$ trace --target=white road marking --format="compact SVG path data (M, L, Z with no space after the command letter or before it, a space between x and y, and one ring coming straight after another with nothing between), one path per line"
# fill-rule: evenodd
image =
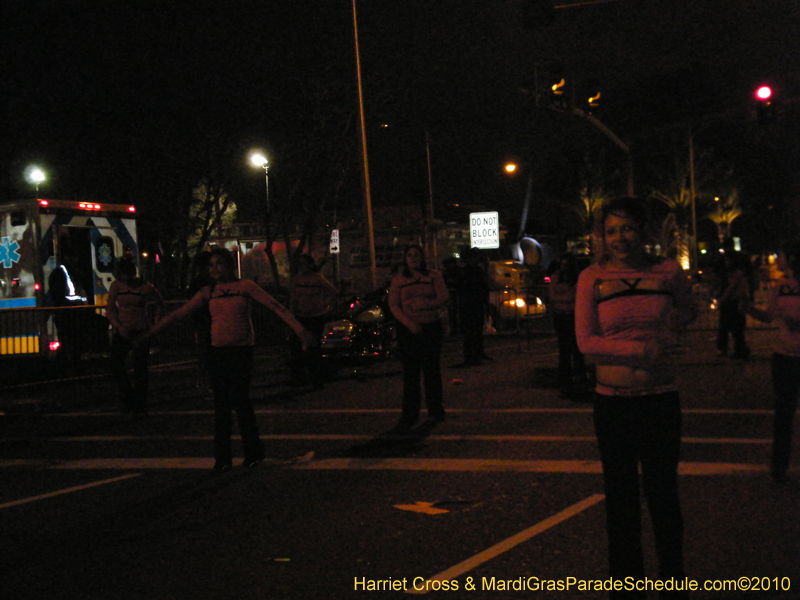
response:
M7 508L37 501L61 495L75 492L107 484L140 476L142 473L133 473L109 479L83 485L65 489L36 496L0 504L0 509Z
M582 512L604 500L605 496L601 494L595 494L577 503L529 528L524 530L456 565L430 578L429 581L442 581L454 579L524 542ZM428 589L418 590L411 589L406 593L420 595L428 593Z
M494 414L516 414L520 413L535 414L592 414L592 408L523 408L470 409L448 408L448 414L479 414L484 416ZM342 408L320 409L266 409L262 408L254 410L257 415L293 415L328 414L399 414L400 410L396 408L382 408L374 409L360 408L346 409ZM696 408L696 409L682 409L683 414L734 415L756 415L771 416L775 412L770 409L756 409ZM119 416L120 412L112 410L95 410L44 414L42 418L95 417ZM151 415L213 415L214 411L210 409L194 410L153 411Z
M291 459L266 459L265 466L277 466L301 470L380 470L446 472L527 472L584 474L602 474L601 461L590 460L519 460L430 458L335 458L315 460L310 452L306 457ZM127 470L212 469L214 459L199 457L168 457L164 458L109 458L54 461L40 460L0 460L0 467L25 465L63 470ZM679 464L679 474L687 476L732 475L741 475L765 473L769 470L767 465L741 463L697 463L688 462Z
M212 441L214 436L206 435L99 435L97 436L38 436L9 438L7 442L34 441L56 443L67 443L149 441ZM486 434L466 435L454 434L450 435L427 435L424 439L432 441L459 441L534 442L554 442L595 443L595 436L512 435L490 435ZM261 436L262 440L288 441L366 441L379 439L374 435L360 434L275 434ZM683 444L716 444L771 445L773 440L766 438L709 438L687 437L682 439Z

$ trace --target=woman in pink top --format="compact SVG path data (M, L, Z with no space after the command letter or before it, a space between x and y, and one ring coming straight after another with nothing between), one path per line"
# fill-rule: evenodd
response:
M325 324L338 296L338 289L318 272L314 259L309 254L303 254L296 258L297 271L291 281L290 310L297 320L319 340L323 334ZM300 349L299 344L292 344L291 375L293 385L301 385L307 382L317 388L322 386L323 372L321 356L316 348L305 353Z
M444 421L443 392L440 362L444 331L441 319L441 310L449 301L449 293L443 278L438 272L427 268L423 250L420 245L408 245L404 253L404 266L391 281L389 292L389 306L398 324L397 336L399 353L404 366L404 378L402 414L397 430L407 430L415 424L419 418L421 403L421 375L424 379L426 401L429 417L434 421Z
M606 499L609 567L613 579L644 579L639 488L639 466L655 535L660 579L674 578L683 582L683 522L679 503L677 479L681 434L681 409L675 381L675 358L679 353L677 328L693 319L694 313L688 282L679 265L672 260L650 256L645 250L646 214L642 202L634 198L619 198L606 203L601 214L603 249L598 254L598 262L584 270L579 277L576 299L576 333L580 349L596 366L597 382L594 421L603 470Z
M772 284L769 298L765 311L749 305L748 312L754 317L765 322L777 321L779 328L776 347L771 362L772 379L775 402L775 411L773 427L774 436L771 463L771 475L776 482L782 483L786 480L789 467L792 442L793 419L798 405L798 393L800 389L800 281L797 276L800 272L800 240L794 240L783 245L778 255L777 267L784 273L784 278Z
M137 276L137 270L132 258L122 257L118 265L118 278L110 285L107 307L107 317L113 329L111 348L111 369L122 396L123 411L134 416L144 416L146 412L149 381L148 372L149 344L134 344L135 337L148 330L152 321L157 320L163 308L163 301L159 292L149 283ZM129 355L132 360L133 372L132 377L128 374L127 362Z
M314 337L279 303L253 281L235 278L234 256L226 249L216 248L211 251L209 262L209 274L214 283L203 288L185 305L157 323L145 337L154 335L171 324L207 307L211 316L211 347L209 353L209 366L215 406L215 471L229 471L232 464L231 442L232 422L231 410L236 410L244 451L244 466L250 468L259 464L264 457L253 408L248 395L253 365L254 332L251 317L251 305L254 300L272 311L295 331L305 348L315 344Z

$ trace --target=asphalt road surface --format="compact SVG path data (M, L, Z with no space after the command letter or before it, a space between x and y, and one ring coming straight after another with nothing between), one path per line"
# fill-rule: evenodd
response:
M554 385L555 341L547 336L530 339L490 337L487 350L497 360L471 369L449 369L461 359L458 339L449 340L443 357L447 420L400 438L388 433L398 419L402 380L399 363L391 361L358 372L340 371L322 390L289 388L281 356L260 351L253 392L260 427L269 458L260 468L212 472L212 410L202 372L183 364L153 369L151 412L146 419L129 421L120 414L109 378L97 377L18 389L2 407L0 469L0 567L2 599L352 599L415 596L478 599L533 597L592 600L608 593L589 587L607 585L602 477L594 438L589 395L561 397ZM680 486L686 527L686 561L689 578L700 586L692 598L800 598L800 470L795 466L786 485L773 484L767 472L771 433L768 330L750 333L753 356L746 362L716 358L712 331L688 333L680 372L685 424ZM648 577L657 578L652 536L647 517L644 521Z

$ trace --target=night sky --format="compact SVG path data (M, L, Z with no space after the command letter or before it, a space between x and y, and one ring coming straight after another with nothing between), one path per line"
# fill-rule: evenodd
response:
M246 150L258 144L272 153L277 194L304 178L325 182L319 161L330 169L348 167L350 175L338 202L356 206L360 200L355 129L356 96L351 4L349 0L231 0L220 2L173 0L3 0L0 20L3 126L0 173L3 199L32 194L21 173L31 161L44 166L51 178L42 191L51 197L104 199L162 208L214 169L232 171L243 199L257 195L263 182L245 163ZM465 204L491 207L493 202L516 202L520 192L499 176L499 166L510 156L536 163L552 187L558 187L559 158L573 139L587 134L551 111L533 109L535 90L544 86L554 65L563 67L575 89L594 77L601 82L607 103L598 117L636 150L656 131L686 117L696 105L740 124L751 118L751 93L757 83L771 81L790 110L800 93L800 0L618 0L557 9L553 24L526 22L523 0L360 0L358 11L367 118L376 205L418 201L426 195L424 176L425 131L431 140L432 176L437 205ZM325 147L302 157L296 146L314 128L324 131ZM789 157L797 152L797 118L789 142ZM798 181L779 178L796 200ZM731 153L733 160L753 162L746 153ZM729 126L741 144L741 127Z

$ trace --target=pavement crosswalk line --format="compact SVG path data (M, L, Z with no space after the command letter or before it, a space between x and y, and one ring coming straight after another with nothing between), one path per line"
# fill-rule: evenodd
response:
M342 458L314 459L312 452L302 457L290 459L266 459L265 467L282 467L303 470L393 470L443 472L452 471L488 472L492 471L565 473L582 474L602 474L601 461L591 460L512 460L433 458ZM202 457L165 457L161 458L104 458L54 461L40 460L0 460L0 468L16 466L35 466L63 470L151 470L212 469L214 459ZM679 475L688 476L742 475L767 473L768 465L740 463L685 462L679 465Z

